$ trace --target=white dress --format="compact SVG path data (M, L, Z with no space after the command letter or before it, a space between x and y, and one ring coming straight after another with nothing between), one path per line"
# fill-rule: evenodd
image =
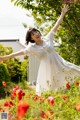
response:
M44 37L44 41L42 46L30 43L29 44L25 50L24 51L26 55L30 56L31 55L35 55L38 59L39 57L40 63L37 79L36 88L36 94L41 95L41 93L45 91L52 90L54 91L59 88L65 87L66 82L68 81L72 82L76 79L74 78L80 77L80 67L69 62L68 62L61 57L54 49L52 40L53 40L54 33L51 31L50 31L47 36Z

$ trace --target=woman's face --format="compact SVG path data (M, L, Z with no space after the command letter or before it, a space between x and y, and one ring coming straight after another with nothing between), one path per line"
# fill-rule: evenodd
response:
M31 39L35 41L36 42L40 41L41 39L41 35L39 31L33 31L31 34Z

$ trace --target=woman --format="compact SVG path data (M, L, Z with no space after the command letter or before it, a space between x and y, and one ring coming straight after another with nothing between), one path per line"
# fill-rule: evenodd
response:
M53 42L52 42L54 34L56 33L59 26L62 21L65 14L68 10L68 6L65 6L62 10L61 14L56 23L49 33L43 38L42 37L40 31L34 28L28 30L26 37L27 46L26 49L19 51L16 53L12 53L12 54L1 57L0 56L0 61L17 56L21 55L25 55L26 54L28 56L33 55L40 59L40 64L38 74L36 86L36 94L41 95L42 92L44 91L51 90L55 90L56 88L60 88L64 86L65 86L66 81L72 79L74 80L74 77L76 77L80 76L80 67L66 61L60 56L57 54L53 47Z

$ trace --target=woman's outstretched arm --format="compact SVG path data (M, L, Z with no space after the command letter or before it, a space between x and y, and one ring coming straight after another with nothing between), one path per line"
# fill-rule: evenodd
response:
M12 58L18 56L24 55L24 51L17 51L19 52L12 53L8 55L2 56L0 56L0 61L6 60L10 58Z
M61 13L61 14L56 23L52 29L53 32L57 32L59 26L63 20L64 17L69 8L69 6L67 5L63 7Z

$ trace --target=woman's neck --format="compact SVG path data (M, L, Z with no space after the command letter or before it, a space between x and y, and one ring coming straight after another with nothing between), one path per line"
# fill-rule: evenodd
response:
M43 44L43 40L39 41L37 41L36 44L38 45L42 45Z

